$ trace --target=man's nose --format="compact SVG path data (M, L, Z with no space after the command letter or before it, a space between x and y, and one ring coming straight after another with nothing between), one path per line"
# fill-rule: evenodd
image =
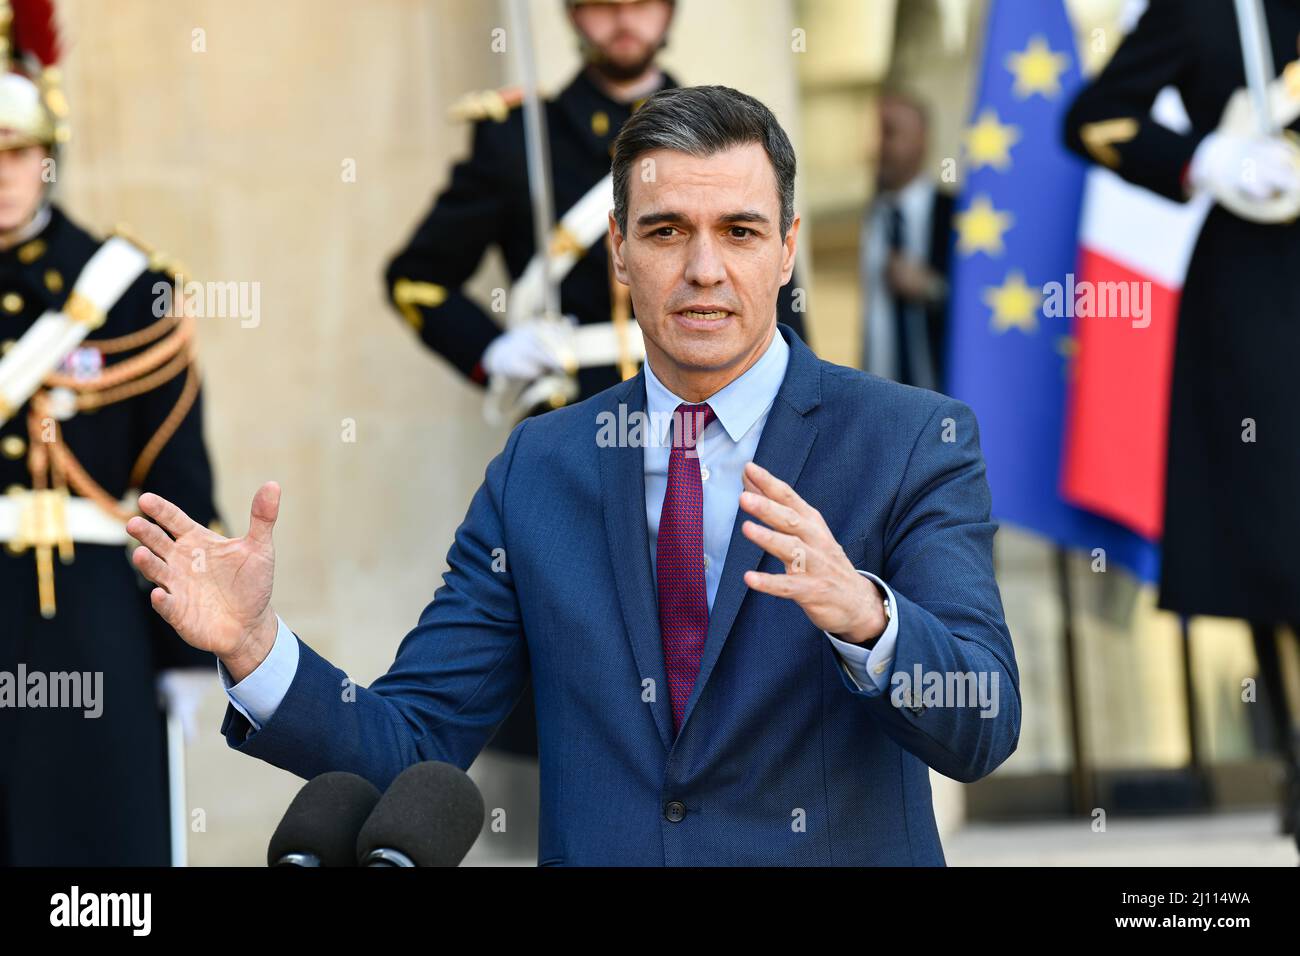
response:
M691 239L688 248L688 260L686 264L685 279L692 284L703 286L714 285L726 280L726 267L716 238L706 233L699 233Z

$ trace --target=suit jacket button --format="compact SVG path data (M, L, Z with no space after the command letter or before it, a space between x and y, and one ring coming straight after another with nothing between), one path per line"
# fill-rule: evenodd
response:
M667 803L664 809L664 815L667 820L674 823L679 822L686 816L686 807L682 802L674 800Z
M26 442L21 437L14 435L9 435L0 440L0 453L6 458L12 460L17 460L23 456L27 450Z

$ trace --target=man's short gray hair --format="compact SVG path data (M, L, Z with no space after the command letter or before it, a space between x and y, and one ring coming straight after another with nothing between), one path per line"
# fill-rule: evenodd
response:
M763 146L774 169L780 203L780 236L784 239L794 219L795 152L787 136L771 111L755 98L726 86L710 85L665 89L650 97L623 126L614 142L612 165L615 219L622 234L627 235L629 181L636 158L658 148L678 151L704 158L735 146L758 142Z

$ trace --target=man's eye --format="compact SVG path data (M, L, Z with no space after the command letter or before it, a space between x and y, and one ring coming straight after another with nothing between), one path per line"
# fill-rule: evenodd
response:
M755 234L753 230L747 227L741 227L737 226L731 228L729 231L734 239L745 239L749 238Z
M670 238L676 231L676 227L668 226L664 226L655 229L653 235L660 238Z

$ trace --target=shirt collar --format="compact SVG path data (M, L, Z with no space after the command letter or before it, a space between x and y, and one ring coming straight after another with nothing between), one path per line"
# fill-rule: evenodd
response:
M740 376L704 400L709 405L733 442L739 442L772 403L778 393L785 376L789 357L789 347L778 327L767 348L754 364ZM648 359L644 364L648 411L652 422L661 422L663 431L657 436L662 443L670 440L671 415L685 401L666 388L654 374Z
M905 218L924 213L932 201L934 188L933 182L923 173L914 177L908 184L896 191L878 193L876 204L877 208L887 208L891 205L897 206L902 212Z
M19 246L41 233L49 225L52 214L49 202L43 202L34 214L32 219L17 233L9 246L5 247L5 251Z

